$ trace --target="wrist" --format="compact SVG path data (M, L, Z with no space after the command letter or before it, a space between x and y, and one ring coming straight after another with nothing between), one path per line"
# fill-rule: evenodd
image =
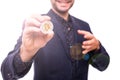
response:
M21 44L20 51L20 56L22 61L24 62L28 62L32 59L36 52L33 50L28 50L22 45Z
M99 50L100 48L100 43L98 39L97 43L98 45L95 50Z

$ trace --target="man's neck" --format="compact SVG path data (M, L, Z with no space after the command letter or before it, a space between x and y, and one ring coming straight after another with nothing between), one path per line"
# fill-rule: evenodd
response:
M53 9L52 9L54 12L65 20L67 21L68 19L69 13L68 12L64 13L60 13Z

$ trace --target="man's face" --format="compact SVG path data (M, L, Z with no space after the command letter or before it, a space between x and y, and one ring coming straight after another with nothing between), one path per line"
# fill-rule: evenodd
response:
M51 0L52 5L54 10L60 13L64 13L68 12L68 11L72 6L74 2L74 0Z

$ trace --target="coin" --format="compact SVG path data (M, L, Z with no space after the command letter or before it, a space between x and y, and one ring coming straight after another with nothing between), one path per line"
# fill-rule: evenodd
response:
M41 32L45 34L47 34L51 31L53 30L53 23L50 21L46 21L42 23L40 27Z

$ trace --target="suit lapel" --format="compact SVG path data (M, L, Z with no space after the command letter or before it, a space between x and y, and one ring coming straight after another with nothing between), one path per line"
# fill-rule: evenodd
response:
M67 50L67 45L65 35L63 29L63 25L59 22L55 21L52 23L56 22L54 26L55 26L54 31L55 33L59 38L62 44L62 45L64 48L67 54L68 52L67 53L68 48ZM58 25L59 23L59 27Z
M62 20L57 19L58 17L56 19L56 14L54 12L50 11L48 14L51 18L52 21L54 25L54 31L56 36L57 34L57 38L58 36L61 42L61 44L64 48L64 50L68 58L71 60L70 52L68 48L69 48L67 45L66 40L65 33L64 35L63 25L61 21ZM73 22L74 24L73 25L75 33L75 38L76 36L75 43L77 42L77 38L78 36L77 31L78 27L77 26L79 25ZM71 20L74 21L74 19ZM73 18L72 16L71 18Z

